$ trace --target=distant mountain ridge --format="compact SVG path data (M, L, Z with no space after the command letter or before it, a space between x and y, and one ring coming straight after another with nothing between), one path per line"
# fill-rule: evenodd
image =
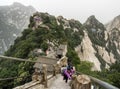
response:
M21 31L23 31L23 29L27 28L29 22L29 18L36 10L31 6L25 6L19 3L16 2L11 5L7 6L0 6L0 54L2 54L9 48L11 44L13 44L14 41L19 34L20 36Z

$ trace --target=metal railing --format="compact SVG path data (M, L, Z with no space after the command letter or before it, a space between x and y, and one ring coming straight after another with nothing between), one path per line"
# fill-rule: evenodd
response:
M11 80L19 78L31 77L31 75L28 75L26 76L21 77L17 76L19 77L14 77L4 78L0 78L0 81L4 81Z
M92 84L92 88L90 89L120 89L108 83L93 77L88 75L86 76L90 76L89 77L91 80ZM76 74L83 74L81 73L77 71L76 70Z

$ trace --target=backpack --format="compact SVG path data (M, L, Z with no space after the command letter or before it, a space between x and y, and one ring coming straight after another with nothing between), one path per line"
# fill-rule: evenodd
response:
M64 75L64 71L68 68L66 67L62 67L61 70L61 75Z

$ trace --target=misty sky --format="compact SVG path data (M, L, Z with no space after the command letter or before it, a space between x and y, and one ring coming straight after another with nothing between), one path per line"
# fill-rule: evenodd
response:
M66 18L69 19L76 19L83 23L85 22L87 18L91 15L95 15L98 20L103 23L106 23L113 19L114 17L120 15L120 0L0 0L0 6L3 5L1 6L5 5L9 5L13 3L14 2L19 2L25 5L31 5L39 11L42 12L47 12L53 15L57 16L61 15Z

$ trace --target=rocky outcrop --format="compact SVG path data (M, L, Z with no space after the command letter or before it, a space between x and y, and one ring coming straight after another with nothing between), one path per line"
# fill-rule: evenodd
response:
M112 53L108 53L108 51L103 47L97 46L98 54L103 58L105 62L109 64L114 63L115 63L116 59L115 59L113 54Z
M105 30L104 25L97 20L93 14L92 16L88 17L88 18L84 24L86 26L88 26L95 29L99 29L98 28L102 30Z
M106 47L109 52L113 53L114 57L117 61L120 60L119 57L120 59L120 15L116 17L112 20L112 21L106 24L105 26L107 30L107 36L108 34L107 43Z
M85 32L84 31L85 35L80 45L75 48L75 49L78 54L78 55L82 61L88 61L94 63L94 65L92 69L93 70L99 70L100 71L101 70L100 66L101 64L95 55L96 51L95 50L92 46L92 43L89 37L88 36L87 32Z

